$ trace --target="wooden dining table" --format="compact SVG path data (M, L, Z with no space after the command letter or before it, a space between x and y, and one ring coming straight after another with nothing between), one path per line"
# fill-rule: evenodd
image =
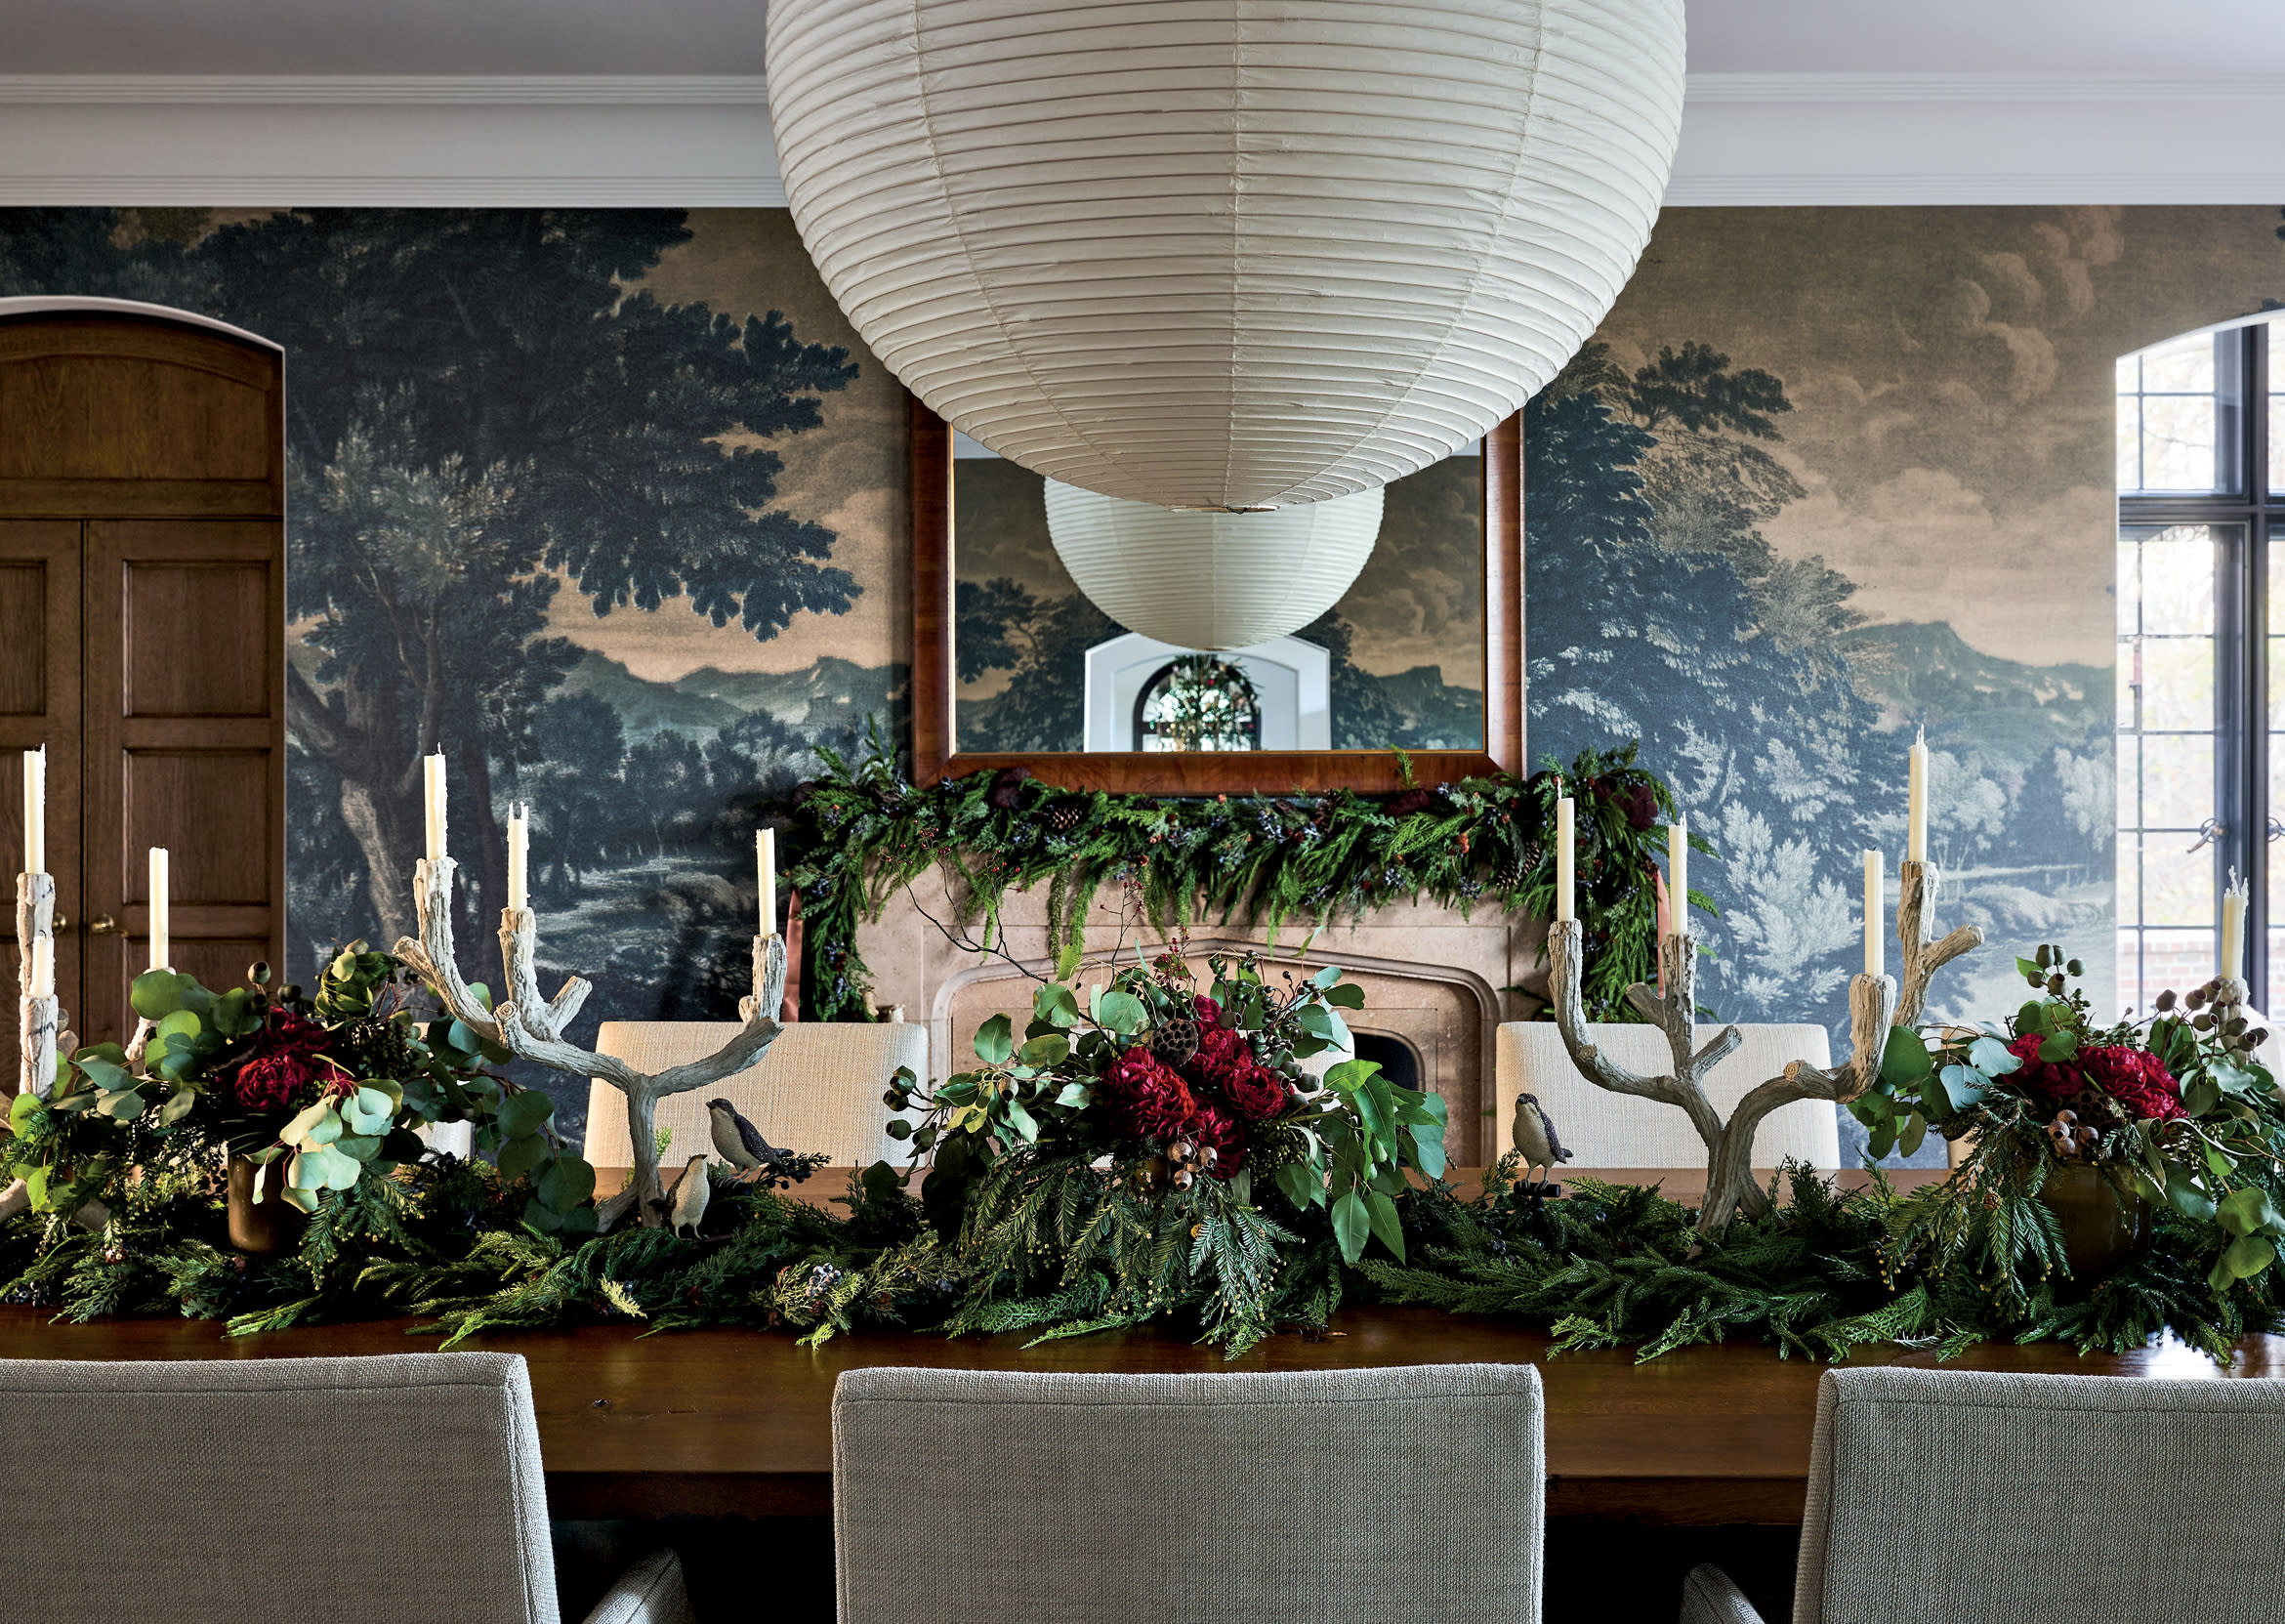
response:
M843 1335L811 1350L781 1334L718 1329L646 1335L628 1323L481 1337L462 1346L522 1354L529 1363L553 1516L563 1518L821 1516L831 1499L830 1396L841 1371L878 1365L1070 1372L1289 1371L1446 1362L1534 1362L1545 1380L1549 1514L1679 1524L1798 1523L1802 1518L1819 1365L1753 1343L1683 1349L1640 1364L1630 1351L1552 1353L1547 1334L1515 1322L1419 1309L1356 1308L1336 1314L1325 1334L1278 1334L1238 1359L1152 1329L1107 1333L1027 1347L1022 1336ZM145 1318L64 1325L30 1308L0 1308L0 1358L226 1359L417 1352L434 1346L407 1320L363 1322L231 1338L214 1321ZM2179 1342L2158 1343L2125 1355L2079 1355L2059 1345L1986 1346L1951 1362L1951 1368L2204 1378L2285 1375L2285 1338L2249 1337L2226 1369ZM1606 1170L1611 1182L1663 1182L1671 1193L1689 1198L1702 1172ZM1894 1349L1857 1353L1852 1362L1933 1365L1933 1354ZM829 1200L847 1181L830 1169L803 1188L805 1199Z

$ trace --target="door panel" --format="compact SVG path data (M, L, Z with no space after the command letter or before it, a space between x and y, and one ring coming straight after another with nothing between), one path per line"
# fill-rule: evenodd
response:
M0 874L21 866L21 750L45 742L49 748L48 858L59 889L58 978L69 1026L88 1042L124 1039L132 1022L126 988L147 958L146 847L165 844L173 854L175 964L217 985L235 984L251 958L278 958L284 914L283 544L282 359L276 352L213 330L153 317L91 312L0 318ZM0 1090L15 1087L16 1020L0 1021ZM16 961L12 908L1 925L11 986Z
M67 1015L80 1008L80 772L79 682L81 628L80 524L72 521L0 521L0 874L15 875L24 864L21 752L45 745L49 753L46 810L47 868L57 879L57 907L65 920L57 935L57 988ZM11 1001L18 995L20 971L13 882L0 879L0 984ZM14 1090L20 1062L18 1024L12 1012L0 1025L0 1093Z
M283 592L281 527L277 521L141 521L88 524L85 713L90 851L111 854L87 870L89 911L115 917L125 934L106 939L82 1030L92 1040L109 1019L124 1026L127 988L148 960L147 850L162 845L171 854L171 964L213 984L235 985L251 959L281 960L284 918Z
M280 369L276 354L213 332L149 319L90 314L0 321L0 513L84 517L243 515L280 512L282 454Z

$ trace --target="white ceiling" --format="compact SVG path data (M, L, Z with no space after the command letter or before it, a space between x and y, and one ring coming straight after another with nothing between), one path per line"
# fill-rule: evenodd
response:
M759 0L0 0L0 71L16 74L758 74L763 68L763 6ZM2249 75L2285 74L2285 14L2277 0L1689 0L1689 65L1697 73L1923 73Z

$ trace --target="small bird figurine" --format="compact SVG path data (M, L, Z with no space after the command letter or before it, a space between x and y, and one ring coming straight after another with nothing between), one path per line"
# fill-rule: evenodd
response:
M1572 1159L1574 1153L1562 1146L1554 1123L1533 1093L1523 1092L1516 1097L1511 1128L1512 1145L1529 1168L1542 1173L1541 1191L1548 1191L1553 1166ZM1530 1182L1528 1173L1524 1184L1528 1187Z
M771 1145L749 1120L739 1113L729 1100L718 1098L706 1103L710 1116L711 1138L716 1150L731 1165L739 1170L741 1182L752 1183L767 1172L786 1177L797 1177L789 1152Z
M677 1181L654 1205L667 1216L670 1228L679 1235L687 1229L694 1237L707 1211L711 1190L710 1182L706 1171L707 1155L699 1154L689 1158Z

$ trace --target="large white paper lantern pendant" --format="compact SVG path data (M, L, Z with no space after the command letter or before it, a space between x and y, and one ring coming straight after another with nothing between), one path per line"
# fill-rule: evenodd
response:
M1679 128L1683 83L1683 0L769 0L767 51L778 162L798 227L829 288L873 352L930 407L992 450L1064 483L1167 506L1245 509L1305 503L1377 486L1447 456L1508 416L1560 368L1605 313L1637 262L1660 204Z
M1099 607L1127 629L1178 646L1212 652L1246 647L1300 630L1334 605L1350 588L1371 555L1383 519L1384 493L1380 488L1302 506L1261 513L1182 512L1101 494L1051 479L1044 486L1051 542L1078 587Z

